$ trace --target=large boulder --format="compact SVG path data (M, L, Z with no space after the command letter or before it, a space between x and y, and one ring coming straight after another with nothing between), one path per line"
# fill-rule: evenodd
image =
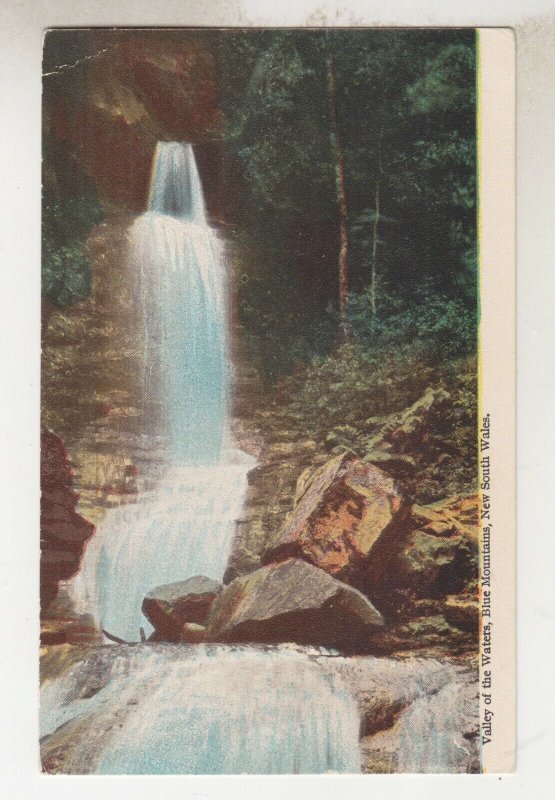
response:
M277 539L264 553L262 561L267 564L289 557L302 558L340 580L366 592L370 565L373 578L378 578L405 534L410 509L393 478L377 467L350 455L342 454L327 462L313 473L301 475L298 482L296 502L280 531Z
M302 560L289 558L283 562L262 567L248 575L237 578L227 586L214 602L207 623L207 640L215 642L254 642L269 643L292 642L305 645L317 645L337 648L345 652L371 652L372 634L384 623L381 615L359 591L333 578L322 570Z
M94 525L78 514L75 509L78 501L78 496L73 489L73 474L71 462L62 439L50 431L44 430L41 433L41 486L40 521L41 543L40 582L41 605L43 612L57 596L59 581L69 579L78 572L86 542L94 532Z
M142 609L144 614L155 629L154 640L159 641L180 642L184 625L191 623L197 625L204 625L206 621L212 604L222 588L219 582L203 576L196 576L186 580L160 586L152 590L143 600Z

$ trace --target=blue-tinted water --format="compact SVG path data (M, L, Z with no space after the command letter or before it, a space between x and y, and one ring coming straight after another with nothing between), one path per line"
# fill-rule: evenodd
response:
M160 414L161 429L169 438L169 445L174 464L215 464L220 460L226 427L229 389L227 297L224 248L216 233L207 225L202 190L191 144L168 142L158 144L154 160L149 210L135 221L130 233L130 259L142 321L144 361L144 399L148 414Z
M140 626L151 628L141 613L142 598L154 587L200 574L218 579L222 578L247 487L247 473L255 461L227 444L229 383L227 301L223 249L215 233L207 226L200 183L191 146L177 143L162 143L156 153L148 211L137 219L130 232L130 263L137 288L137 303L142 325L144 407L159 415L156 421L169 443L168 471L155 490L129 505L109 511L87 546L83 566L71 589L79 610L93 612L99 626L127 641L137 640ZM76 720L71 751L64 757L64 772L180 774L359 772L359 717L356 703L339 678L316 665L304 653L226 648L142 646L99 649L69 673L43 689L43 733L50 734L66 721Z
M141 612L142 601L146 594L157 586L201 574L220 581L223 577L235 531L235 520L241 517L247 485L247 472L255 463L253 458L237 450L226 451L220 464L208 466L171 467L158 488L134 503L110 510L88 544L82 569L73 581L71 590L79 610L93 614L99 627L127 641L138 641L140 626L149 634L153 629Z
M100 774L287 774L360 771L359 714L355 700L333 668L333 658L328 666L317 663L301 650L190 646L142 646L131 648L106 647L90 654L68 674L43 687L43 734L53 733L70 719L84 721L76 729L74 745L63 764L64 772L93 772Z

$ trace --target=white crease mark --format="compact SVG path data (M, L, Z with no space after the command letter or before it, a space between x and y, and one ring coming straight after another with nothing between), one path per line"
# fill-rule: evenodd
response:
M43 72L43 77L46 77L59 74L64 70L73 68L87 61L98 57L102 55L113 47L106 47L98 52L88 56L86 56L70 64L63 64L58 67L54 70L49 72Z

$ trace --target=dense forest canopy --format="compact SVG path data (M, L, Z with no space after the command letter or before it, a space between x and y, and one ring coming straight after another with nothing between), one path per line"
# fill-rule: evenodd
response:
M343 162L344 223L349 318L353 340L380 343L429 337L451 357L475 351L476 293L475 32L470 30L354 29L349 30L103 31L54 31L46 39L45 58L44 293L59 306L84 299L91 285L83 248L88 229L100 219L99 194L137 209L144 200L150 160L156 138L185 138L195 143L209 205L217 222L224 221L238 267L237 308L249 349L269 377L290 371L295 363L329 351L337 341L340 305L340 199L338 193L338 144ZM112 153L117 155L104 175L98 165Z
M219 51L222 72L227 72L228 80L222 80L222 102L228 122L225 134L239 167L241 189L235 211L240 235L257 255L257 271L240 291L244 320L268 325L264 299L275 313L279 300L292 328L314 338L313 346L333 336L333 317L338 308L338 276L339 224L326 63L332 57L335 74L337 119L345 162L349 252L349 284L354 333L377 336L392 324L412 326L406 315L434 316L443 309L452 320L458 316L464 331L460 347L474 349L472 331L476 300L475 99L475 39L473 31L344 30L323 32L285 31L244 32L226 37Z

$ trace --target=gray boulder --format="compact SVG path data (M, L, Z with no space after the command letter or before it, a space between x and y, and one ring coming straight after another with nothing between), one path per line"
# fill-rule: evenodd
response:
M223 587L219 582L203 576L196 576L186 580L157 587L150 592L143 600L142 609L144 614L155 629L155 633L152 638L157 641L179 642L185 623L193 623L197 625L204 625L206 621L212 604Z
M239 577L226 586L212 606L207 623L207 641L220 642L252 642L269 643L292 642L304 645L316 645L336 648L346 652L372 652L372 634L384 624L382 616L364 595L354 588L335 579L321 569L299 559L288 559L282 562L267 565L247 575Z

